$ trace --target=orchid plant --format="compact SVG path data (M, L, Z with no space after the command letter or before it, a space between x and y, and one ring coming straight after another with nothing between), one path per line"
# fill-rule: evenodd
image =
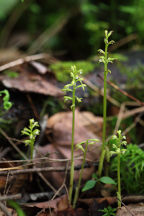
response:
M72 79L71 83L68 84L64 86L63 90L66 94L68 92L72 93L72 96L64 96L64 101L71 101L72 105L71 104L72 116L72 134L71 151L71 162L70 177L69 194L69 199L70 205L72 202L72 194L73 190L74 174L74 147L75 125L75 113L76 101L79 102L83 101L81 100L83 99L77 96L76 95L76 91L78 88L82 88L84 91L86 86L83 82L83 80L81 76L82 72L81 70L77 70L76 66L73 66L72 65L70 74Z

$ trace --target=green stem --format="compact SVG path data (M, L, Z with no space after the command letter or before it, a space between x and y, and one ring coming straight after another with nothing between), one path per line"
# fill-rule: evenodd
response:
M98 170L98 176L101 177L103 166L103 164L105 156L105 148L106 132L106 118L107 102L107 98L106 100L107 92L107 81L108 65L107 61L108 55L108 44L105 44L105 61L106 59L104 66L104 90L103 105L103 126L102 141L102 153L101 153L99 165Z
M75 98L76 84L73 86L73 91L72 106L72 137L71 152L71 165L70 174L70 178L69 193L69 201L71 205L72 202L72 196L73 188L74 172L74 140L75 124Z
M120 152L117 157L118 157L117 171L118 187L118 191L117 195L118 201L118 207L121 208L121 189L120 176Z
M84 167L86 159L87 150L88 148L88 141L87 139L86 144L85 151L84 152L83 159L80 172L79 177L78 183L76 189L74 198L73 207L74 209L76 207L77 199L78 201L80 187L82 179Z
M109 171L110 157L110 152L108 144L106 147L106 163L107 161L105 169L105 175L108 176L109 176Z
M34 144L34 140L32 140L30 146L30 153L31 161L33 158L33 154Z

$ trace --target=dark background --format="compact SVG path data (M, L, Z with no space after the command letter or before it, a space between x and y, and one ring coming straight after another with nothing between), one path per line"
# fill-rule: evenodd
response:
M124 41L117 50L137 49L142 48L144 40L144 15L143 11L144 7L144 0L129 0L125 1L121 0L118 1L114 0L109 1L93 0L23 0L25 1L17 0L0 0L0 48L12 47L28 53L49 52L61 59L66 60L76 60L85 59L90 57L96 55L99 48L103 48L104 44L103 45L104 29L114 30L113 39L119 43L119 39Z

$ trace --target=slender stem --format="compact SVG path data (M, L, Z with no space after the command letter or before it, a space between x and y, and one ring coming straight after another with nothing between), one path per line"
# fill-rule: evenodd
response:
M107 81L108 65L107 61L108 55L108 45L106 42L105 47L105 61L106 59L104 66L104 90L103 105L103 126L102 141L102 153L101 153L99 165L98 170L98 176L101 177L103 166L103 164L105 156L105 148L106 132L106 118L107 102L106 98L107 94Z
M110 157L110 152L108 144L106 147L106 163L107 161L105 169L105 175L108 176L109 175L109 171Z
M118 187L118 191L117 195L118 199L118 207L121 208L121 189L120 176L120 152L117 157L118 158L117 171Z
M78 183L76 188L73 204L73 208L77 207L76 206L77 201L79 196L79 192L82 179L84 167L86 159L86 157L88 146L88 141L87 139L86 144L85 151L84 152L83 159L80 172L79 177Z
M71 205L72 199L73 186L74 172L74 140L75 124L75 98L76 84L73 86L73 90L72 105L72 137L71 152L71 165L70 174L70 178L69 193L69 201Z
M30 153L31 161L33 158L33 154L34 144L34 140L32 140L30 146Z

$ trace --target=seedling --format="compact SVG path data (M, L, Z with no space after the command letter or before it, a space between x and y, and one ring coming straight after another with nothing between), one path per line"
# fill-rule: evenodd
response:
M71 101L72 103L71 107L72 111L72 135L71 152L71 162L70 177L69 194L69 201L71 205L72 199L73 186L74 176L74 140L75 122L75 107L76 101L79 102L83 101L82 100L82 98L77 97L76 94L76 89L81 88L82 88L84 91L86 86L87 85L83 84L83 80L80 76L81 72L82 74L81 70L77 70L75 65L71 67L71 72L70 74L72 79L71 83L64 86L63 90L65 93L70 92L72 93L72 97L70 96L64 96L64 101Z
M25 143L25 145L30 147L30 157L32 161L33 157L34 145L36 139L36 135L37 136L40 134L39 125L37 121L34 121L34 119L30 119L29 122L29 126L27 129L26 127L21 131L22 135L26 135L29 136L29 139L28 139L24 141Z
M98 141L98 139L89 139L87 140L82 142L76 145L76 149L78 149L82 150L83 154L83 159L80 172L79 177L78 183L76 187L74 198L73 204L73 208L75 208L77 200L78 200L80 188L83 174L84 167L86 159L87 149L88 151L88 145L91 145L96 144L94 143ZM82 146L85 144L85 147Z
M6 110L6 111L10 109L12 107L12 103L9 100L10 99L10 96L8 90L2 90L2 91L0 91L0 96L3 96L3 108L4 108L4 110ZM3 96L4 95L4 96Z
M114 58L112 58L108 57L108 49L109 45L113 44L114 42L113 40L109 41L108 42L110 35L111 37L112 31L108 32L106 29L105 34L104 42L105 44L105 51L104 51L101 49L98 50L101 55L99 61L100 63L101 61L104 65L104 89L103 106L103 125L102 142L102 150L99 163L98 172L98 176L101 177L102 172L103 168L103 164L105 156L106 150L106 130L107 112L106 114L107 108L107 98L106 100L107 92L107 77L108 73L112 73L111 72L108 68L108 63L113 63Z
M116 182L111 178L107 176L105 176L98 178L96 174L93 174L92 177L92 179L88 181L87 181L82 190L82 192L89 190L95 187L96 185L96 183L100 182L104 184L111 184L116 185Z
M116 214L116 208L112 208L111 206L107 206L109 207L102 209L104 210L99 210L99 211L104 213L103 216L115 216Z
M120 209L121 205L121 186L120 171L120 157L122 153L123 155L126 151L126 149L122 147L127 145L126 138L125 136L122 136L121 131L120 129L118 132L117 130L117 135L113 135L111 141L112 139L113 145L112 144L113 150L111 151L110 152L111 155L115 155L116 153L117 157L117 173L118 189L117 195L118 201L118 206Z

